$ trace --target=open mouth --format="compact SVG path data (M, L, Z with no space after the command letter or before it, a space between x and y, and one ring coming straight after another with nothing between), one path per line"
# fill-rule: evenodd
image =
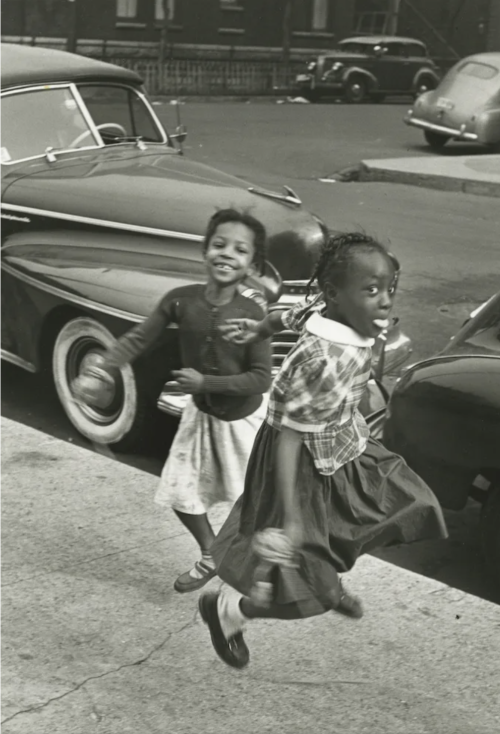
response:
M374 321L373 319L373 324L377 327L381 329L387 329L389 326L389 319L375 319Z
M216 269L223 272L229 272L234 271L235 268L228 264L220 263L219 263L215 265Z

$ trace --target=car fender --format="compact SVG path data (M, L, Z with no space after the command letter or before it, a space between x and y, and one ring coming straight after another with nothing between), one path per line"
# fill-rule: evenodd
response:
M413 79L412 84L412 89L415 90L417 89L421 78L424 77L432 77L437 85L440 80L439 76L432 68L428 67L423 67L418 70Z
M396 386L389 404L384 432L384 441L390 450L402 455L410 466L426 481L444 506L460 510L467 500L474 477L484 469L500 469L500 456L497 449L500 444L500 357L486 356L454 355L434 358L412 366Z
M350 67L342 74L342 81L344 84L354 75L360 75L366 78L369 83L370 88L374 89L379 87L379 83L376 77L372 73L361 67Z
M485 144L495 144L500 142L500 108L496 108L483 111L479 116L478 116L475 127L479 142Z

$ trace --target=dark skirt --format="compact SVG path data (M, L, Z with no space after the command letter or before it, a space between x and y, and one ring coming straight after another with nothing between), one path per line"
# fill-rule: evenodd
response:
M302 445L297 481L304 532L304 541L297 570L275 567L273 575L276 605L298 605L300 616L311 616L332 608L332 594L338 586L338 573L350 570L359 556L381 546L447 537L447 531L438 501L426 484L407 465L401 457L390 452L378 442L370 438L364 454L327 476L319 473L306 446ZM278 431L264 422L256 438L247 469L244 493L237 501L212 546L212 551L220 578L243 594L249 595L258 561L251 548L254 532L270 527L283 528L283 510L280 496L276 490L274 472Z

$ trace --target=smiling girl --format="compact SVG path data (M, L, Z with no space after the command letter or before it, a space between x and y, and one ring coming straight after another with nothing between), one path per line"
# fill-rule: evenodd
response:
M398 262L376 240L362 233L352 233L328 238L310 283L316 281L322 293L315 301L286 312L273 312L260 322L240 320L221 327L227 337L248 344L284 328L302 330L299 340L286 358L272 385L267 416L257 436L247 469L245 488L212 547L219 577L239 593L224 588L220 593L203 594L198 602L201 616L209 628L216 653L230 666L242 668L250 661L242 630L250 618L294 619L316 615L332 609L356 618L362 616L361 602L344 591L337 574L348 571L360 555L388 543L446 537L446 529L437 500L422 480L410 470L401 457L394 455L369 436L369 430L357 407L369 380L373 340L388 326L399 273ZM266 568L269 598L255 593L256 573Z
M118 340L105 355L100 369L77 379L74 385L75 394L88 402L97 397L107 378L108 371L132 361L159 340L165 328L174 323L178 325L182 368L171 373L184 392L193 395L185 409L163 470L155 501L161 506L170 506L198 543L202 555L192 569L177 578L173 587L180 592L189 592L201 587L216 574L210 548L215 537L206 512L215 503L225 501L233 503L243 490L246 466L255 436L264 418L263 394L268 390L271 379L271 354L269 341L258 341L244 345L234 345L224 340L217 326L227 319L263 319L264 313L258 304L239 293L238 287L251 272L262 272L265 261L266 232L262 224L252 216L232 209L218 211L210 220L204 240L203 249L208 282L177 288L166 294L149 317Z

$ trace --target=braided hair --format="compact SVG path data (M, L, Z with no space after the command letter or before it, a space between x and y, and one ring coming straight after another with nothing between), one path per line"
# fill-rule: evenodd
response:
M207 251L210 240L214 235L219 226L226 223L239 223L244 225L250 229L254 235L254 254L253 261L259 274L262 275L264 272L266 258L267 235L264 225L258 220L247 212L237 210L232 208L218 210L209 221L203 242L203 254Z
M357 254L362 253L378 252L388 258L394 266L396 282L399 276L400 266L395 256L391 253L380 243L372 237L361 232L351 232L353 233L330 234L326 237L314 270L307 286L307 296L311 294L316 283L324 294L326 285L331 284L338 287L344 284L350 268Z

